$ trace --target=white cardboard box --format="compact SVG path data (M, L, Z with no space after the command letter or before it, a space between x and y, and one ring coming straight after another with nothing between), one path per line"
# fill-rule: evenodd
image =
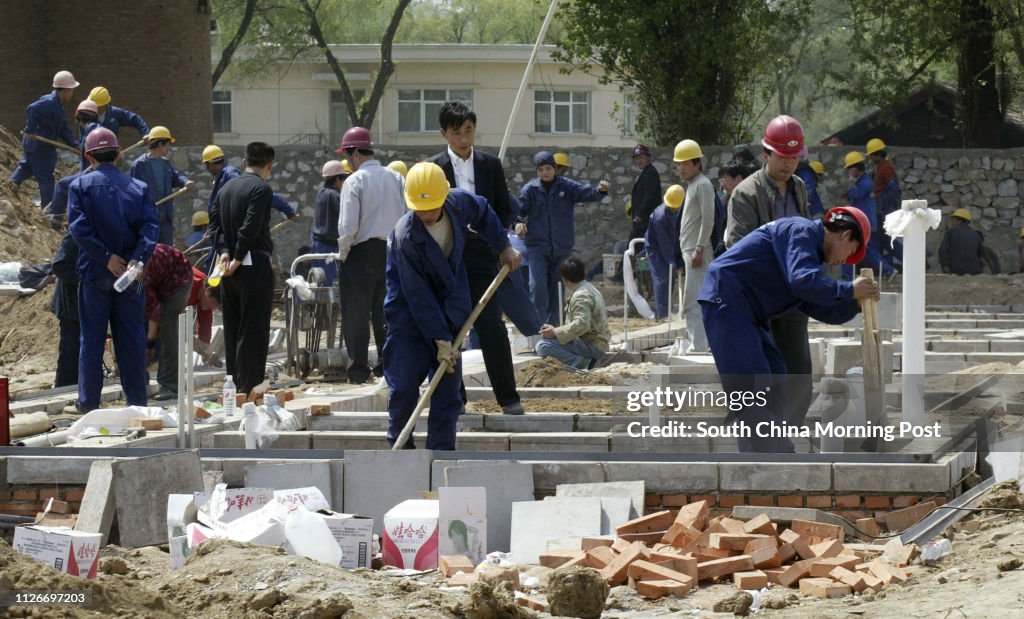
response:
M370 568L373 556L373 530L374 520L368 517L330 512L315 512L326 522L343 553L341 567L351 569L362 567Z
M50 527L38 525L29 525L16 527L13 543L13 547L15 551L38 560L66 574L94 579L97 573L101 534L76 531L68 527Z
M187 525L196 521L196 508L193 494L169 494L168 498L167 517L168 541L171 566L173 570L182 567L192 551L188 544L187 533Z
M404 501L391 509L384 515L382 545L383 563L397 567L421 570L436 569L438 565L438 536L439 500L412 499Z
M438 491L439 499L439 556L460 555L468 556L475 566L484 560L487 553L487 542L486 487L439 487Z

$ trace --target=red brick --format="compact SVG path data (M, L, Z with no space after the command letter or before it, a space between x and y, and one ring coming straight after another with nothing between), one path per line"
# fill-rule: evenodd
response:
M690 497L690 501L694 503L702 501L707 501L709 507L715 507L717 504L717 497L714 495L694 495Z
M920 498L919 496L907 495L900 495L893 498L892 503L893 508L898 509L914 506L919 502Z
M948 501L949 500L945 497L936 497L929 500L934 503L937 506L945 505Z
M755 495L749 497L748 504L752 506L774 506L774 497L770 495Z
M745 497L742 495L720 495L718 501L718 507L729 508L745 504Z
M0 501L7 501L11 500L11 494L12 494L10 490L0 490Z
M18 501L34 501L38 499L38 494L36 490L26 489L17 489L13 491L12 496L13 500Z
M649 507L652 506L657 506L661 505L662 498L660 494L647 493L645 496L644 505Z
M686 505L688 502L688 496L684 494L675 494L673 495L662 495L661 500L661 505L666 508L673 507L680 507Z
M56 488L47 488L39 490L38 496L41 501L45 501L51 498L55 499L59 499L59 490Z
M8 502L0 502L0 513L11 515L34 516L41 510L41 505L35 502L20 502L10 501Z
M861 506L861 495L840 495L835 497L835 508L851 508L855 509Z
M886 496L864 496L864 505L866 509L873 510L886 510L890 508L890 498Z
M832 507L832 497L829 495L814 495L806 497L806 508L829 509Z
M80 502L84 496L85 491L84 487L77 487L75 488L65 488L64 495L64 500L70 502Z
M928 515L937 505L932 501L921 503L911 507L890 512L886 517L885 521L887 529L891 531L902 531L910 527Z

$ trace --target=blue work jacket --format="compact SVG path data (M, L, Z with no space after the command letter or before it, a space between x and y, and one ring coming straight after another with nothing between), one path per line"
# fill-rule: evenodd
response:
M149 134L150 128L140 115L125 109L110 105L108 105L99 119L100 125L112 131L115 135L119 135L119 129L123 126L132 126L138 131L140 135L145 136Z
M227 164L221 170L215 179L208 204L208 211L212 210L216 198L220 190L227 181L240 176L241 172L233 166ZM280 194L274 192L271 204L272 208L282 213L286 218L290 218L295 215L296 209L289 204Z
M873 231L877 229L877 217L876 204L873 194L873 182L869 175L865 174L861 174L852 187L847 190L847 195L851 205L861 210L867 217L870 223Z
M528 220L527 226L526 245L532 250L536 250L553 255L566 255L571 253L575 243L574 205L579 202L594 202L603 199L606 194L600 192L595 185L585 184L563 177L556 177L550 185L546 187L537 177L524 185L521 191L521 215Z
M338 225L340 206L340 193L335 189L327 187L320 187L316 197L314 219L311 231L311 240L319 240L323 242L338 243Z
M468 227L472 228L496 255L502 252L509 244L500 220L486 200L464 190L452 188L442 207L452 226L453 246L448 258L413 211L402 216L389 236L386 269L386 293L384 309L389 334L404 335L419 335L429 340L452 340L469 316L472 307L463 251Z
M818 179L817 173L812 169L806 161L801 160L794 174L803 180L807 188L808 200L808 207L811 216L819 215L824 213L824 207L817 189Z
M79 144L74 138L71 128L66 119L64 107L55 90L26 106L27 121L24 131L54 140L61 141L78 149ZM39 149L43 150L48 149L52 150L56 147L22 136L22 144L25 152L29 153Z
M646 251L657 255L665 265L673 265L678 268L683 266L683 262L679 239L682 208L670 209L663 202L651 214L644 239Z

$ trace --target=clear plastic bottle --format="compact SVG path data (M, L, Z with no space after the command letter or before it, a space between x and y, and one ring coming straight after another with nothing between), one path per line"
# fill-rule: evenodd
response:
M228 375L226 378L223 388L223 408L225 416L229 417L235 415L237 389L232 376Z
M245 435L245 449L257 449L259 441L259 419L255 404L247 401L243 406L243 423Z
M923 562L932 562L937 560L951 552L952 548L951 542L945 538L941 538L928 544L921 549L921 558Z
M143 264L141 262L137 262L126 270L116 281L113 288L118 292L122 292L129 287L129 285L137 279L143 268Z
M217 287L220 285L223 275L224 270L222 263L218 263L215 267L213 271L208 278L207 282L210 287Z

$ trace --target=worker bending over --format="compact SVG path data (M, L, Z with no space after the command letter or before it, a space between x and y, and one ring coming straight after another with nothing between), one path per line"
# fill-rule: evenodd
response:
M651 214L644 240L654 286L655 304L655 317L659 319L666 317L670 311L669 286L669 266L674 266L677 274L683 265L683 258L679 241L681 218L681 207L684 201L685 191L681 185L672 185L665 192L662 204Z

